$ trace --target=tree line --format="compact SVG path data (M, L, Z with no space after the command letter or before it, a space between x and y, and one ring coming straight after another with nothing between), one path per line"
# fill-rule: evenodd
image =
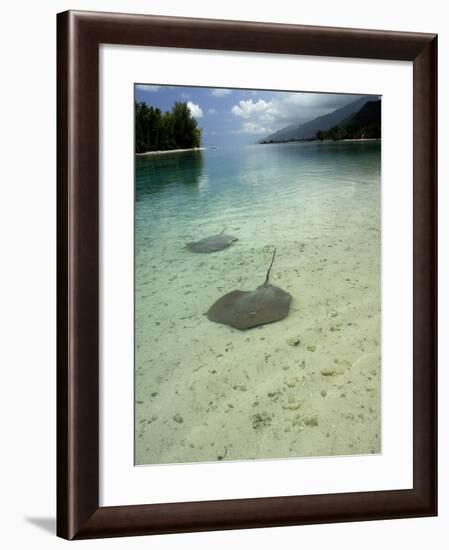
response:
M141 153L149 151L197 148L201 143L201 129L198 127L196 119L193 117L187 104L183 102L175 102L171 111L162 112L160 109L149 106L144 102L135 102L135 141L136 153Z

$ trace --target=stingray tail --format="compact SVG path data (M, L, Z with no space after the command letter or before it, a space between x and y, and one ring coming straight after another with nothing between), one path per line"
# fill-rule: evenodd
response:
M269 277L270 271L273 265L276 253L276 248L274 248L273 254L270 265L267 272L265 281L264 283L265 285L268 284L269 280Z
M222 229L222 232L221 230L219 234L223 234L227 228L228 227L226 227Z

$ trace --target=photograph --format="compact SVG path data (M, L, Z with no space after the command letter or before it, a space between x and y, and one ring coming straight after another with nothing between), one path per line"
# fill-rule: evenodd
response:
M134 279L135 283L135 465L367 455L381 452L381 96L277 90L235 89L139 83L134 85L135 153Z

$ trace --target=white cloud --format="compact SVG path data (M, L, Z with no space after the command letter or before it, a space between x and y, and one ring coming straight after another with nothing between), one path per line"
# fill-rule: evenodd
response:
M241 126L240 132L253 134L271 132L272 128L282 116L275 101L267 101L260 99L254 102L251 98L247 100L242 100L237 104L232 107L231 111L234 115L243 119L242 128Z
M203 112L200 106L188 100L187 105L193 117L197 118L197 119L202 117L203 116Z
M211 108L208 110L208 114L212 115L217 113L217 110L213 108Z
M271 128L251 122L243 122L241 128L236 133L259 134L267 134L271 132Z
M211 91L211 95L217 97L224 97L230 94L231 94L232 91L228 89L220 88L216 88Z
M351 95L307 93L282 93L277 95L273 95L270 100L254 99L242 100L231 108L231 112L236 116L242 119L242 125L238 133L269 134L291 124L300 124L332 111L358 99L361 96Z
M273 102L260 99L257 101L250 100L242 100L236 105L232 106L231 112L235 115L247 119L254 117L252 116L264 117L268 115L272 111L273 107Z
M154 85L140 85L140 84L135 87L140 91L157 92L161 87L162 86Z

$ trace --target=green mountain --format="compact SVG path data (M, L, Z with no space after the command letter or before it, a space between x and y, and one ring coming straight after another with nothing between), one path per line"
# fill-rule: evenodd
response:
M339 124L346 119L357 112L369 101L373 99L373 96L365 96L332 112L321 116L302 124L290 125L262 139L257 143L272 143L299 140L314 139L318 130L326 131Z
M381 100L368 102L356 113L347 118L337 125L326 131L319 130L316 134L316 138L320 140L331 139L335 140L348 139L380 139L381 135Z

